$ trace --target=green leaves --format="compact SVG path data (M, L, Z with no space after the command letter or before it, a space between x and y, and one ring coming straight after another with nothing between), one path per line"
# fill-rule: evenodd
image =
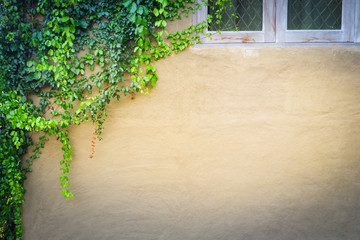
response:
M92 121L99 139L107 115L106 106L114 99L120 100L120 95L132 95L136 92L148 93L148 86L155 87L159 77L156 72L155 61L170 55L184 50L200 39L197 33L202 31L206 25L191 26L183 31L168 34L165 30L169 21L180 18L183 11L186 15L192 8L193 0L160 0L90 1L39 1L35 7L26 1L7 1L8 6L0 8L1 16L6 16L0 26L0 108L0 156L1 162L0 173L1 219L6 219L4 239L21 239L21 204L23 200L24 171L32 171L20 165L21 157L32 143L26 132L31 131L40 131L46 135L56 135L61 143L63 154L59 158L61 171L60 184L63 189L62 193L66 199L71 199L73 195L70 190L70 182L68 175L72 158L72 150L67 129L72 125L78 125L85 121ZM47 137L41 137L31 150L32 154L27 161L30 166L40 155ZM36 95L41 100L36 105L26 99L31 95ZM36 12L43 14L43 23L36 20ZM90 157L95 153L92 148ZM128 84L127 77L132 79Z
M160 21L156 21L155 24L156 27L160 27L165 28L167 26L167 22L164 20L158 20Z
M15 52L18 48L18 45L16 44L12 44L10 47L11 51Z
M137 9L137 6L135 2L132 2L129 8L130 13L135 13Z
M64 23L68 21L69 21L70 18L67 16L60 18L60 21Z
M41 73L42 72L39 71L35 72L34 76L36 80L39 80L41 77Z
M124 2L123 1L123 5L127 8L130 9L132 4L135 2L132 0L128 0Z
M75 26L78 27L80 27L84 29L87 29L89 25L89 23L85 20L87 19L79 19L75 22Z
M158 9L156 7L153 11L154 14L157 18L159 15L160 14Z

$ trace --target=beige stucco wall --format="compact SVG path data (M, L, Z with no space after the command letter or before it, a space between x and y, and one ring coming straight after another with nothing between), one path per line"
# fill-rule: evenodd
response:
M97 143L94 158L89 158L93 128L90 123L71 129L74 157L70 171L71 189L76 197L71 201L64 200L59 183L61 150L58 142L53 137L48 143L40 159L36 160L25 184L27 190L23 212L25 240L111 239L132 240L209 240L224 239L228 240L309 239L360 239L360 47L242 47L199 48L195 47L157 63L160 80L149 96L136 94L135 99L126 98L109 106L109 115L103 135L104 140Z

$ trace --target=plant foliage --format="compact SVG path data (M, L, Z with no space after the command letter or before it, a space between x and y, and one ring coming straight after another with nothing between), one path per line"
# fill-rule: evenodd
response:
M78 125L85 121L92 121L99 140L107 114L106 106L111 101L136 92L147 93L149 86L155 86L158 79L154 62L184 50L195 43L200 42L199 34L207 27L207 22L191 25L187 29L169 34L165 29L168 21L172 21L195 12L201 5L192 0L54 0L3 0L0 4L0 181L0 239L22 239L21 212L21 205L24 201L24 192L23 183L34 159L38 158L45 143L50 135L56 135L62 146L63 154L60 158L61 173L60 182L66 199L74 197L69 188L70 182L67 176L72 158L68 126ZM27 159L28 167L22 162L23 155L32 144L32 152ZM40 132L41 137L33 141L30 136L29 132ZM38 104L33 103L30 96L36 96L39 100ZM217 0L216 4L223 7L225 0ZM218 11L215 18L222 18Z

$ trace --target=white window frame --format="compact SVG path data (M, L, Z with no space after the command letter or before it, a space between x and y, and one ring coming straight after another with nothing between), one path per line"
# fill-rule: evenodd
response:
M342 0L342 24L340 30L287 30L288 0L277 0L277 9L276 16L277 20L276 27L276 41L279 42L354 42L354 34L355 30L354 26L355 14L355 0Z
M202 36L202 41L205 43L227 43L231 42L235 43L258 42L275 42L275 0L265 0L263 3L263 24L262 31L240 31L236 32L228 31L222 31L220 35L217 31L211 31L205 30L207 34L210 33L212 34L211 39L207 37ZM208 7L203 5L202 4L202 9L198 11L196 17L197 22L205 21L208 13Z
M222 31L221 34L215 31L204 30L206 34L211 33L211 38L202 35L201 38L204 43L265 43L280 42L278 43L293 42L301 43L312 42L349 43L360 42L360 0L343 0L342 11L342 25L340 30L287 30L287 22L288 0L263 0L263 31L240 31L236 32L228 31ZM195 19L197 23L205 21L208 13L208 8L203 4L201 0L197 0L197 2L202 4L202 8L196 12Z

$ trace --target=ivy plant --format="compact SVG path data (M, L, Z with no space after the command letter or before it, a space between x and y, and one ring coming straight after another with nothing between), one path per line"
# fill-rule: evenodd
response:
M104 122L107 116L106 106L113 100L119 101L123 96L149 92L149 87L154 87L159 78L154 63L158 60L179 52L200 41L200 33L204 34L204 30L213 19L221 19L221 11L229 0L215 0L217 8L215 16L209 16L206 22L191 25L184 30L168 33L166 27L168 22L187 17L201 7L201 3L193 0L51 0L2 0L0 4L0 179L0 239L22 239L21 205L24 201L25 190L23 185L33 160L38 159L49 136L55 135L62 145L63 154L59 158L61 169L59 179L66 199L74 198L69 188L70 184L68 175L72 158L72 151L68 126L78 125L85 121L93 121L94 133L100 141ZM30 138L31 132L40 132L40 138L34 139ZM93 137L90 157L93 157L96 137ZM30 96L36 96L39 100L38 105L32 102ZM30 150L27 158L22 157ZM95 71L97 65L101 70Z

